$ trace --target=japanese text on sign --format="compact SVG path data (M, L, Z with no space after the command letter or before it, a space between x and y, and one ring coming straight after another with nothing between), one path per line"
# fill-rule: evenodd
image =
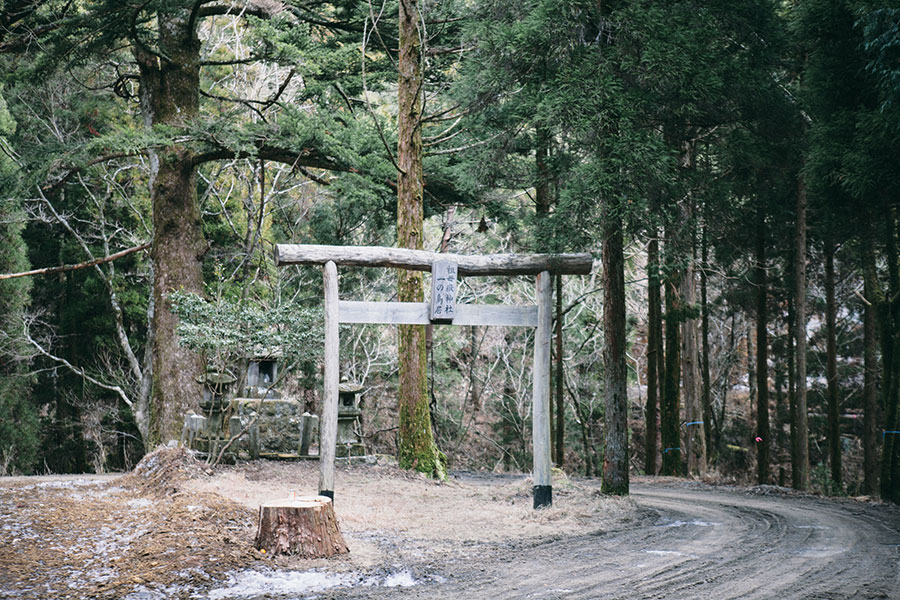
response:
M436 261L432 267L432 288L430 317L432 321L452 321L455 315L455 303L457 288L458 265L450 261Z

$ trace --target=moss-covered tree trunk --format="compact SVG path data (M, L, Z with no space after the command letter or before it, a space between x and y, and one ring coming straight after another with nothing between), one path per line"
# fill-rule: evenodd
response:
M398 163L398 202L397 241L399 247L423 249L423 184L421 127L423 107L422 50L420 36L420 14L417 0L401 0L399 7ZM399 329L399 423L398 460L401 467L417 470L442 479L446 473L443 458L434 441L427 392L425 326L401 325ZM400 270L398 295L401 302L424 302L423 277L421 272Z
M176 318L169 309L167 294L174 290L203 293L201 259L205 246L202 233L196 186L197 173L193 153L186 146L174 145L159 151L153 162L154 172L151 181L151 195L153 223L152 261L153 265L152 374L153 378L149 443L153 445L179 437L184 414L190 409L197 410L201 392L197 379L201 372L199 357L179 345L175 331ZM142 105L148 125L182 127L197 117L199 110L199 58L200 42L190 24L190 8L173 10L158 17L160 55L151 54L136 44L135 54L140 68Z

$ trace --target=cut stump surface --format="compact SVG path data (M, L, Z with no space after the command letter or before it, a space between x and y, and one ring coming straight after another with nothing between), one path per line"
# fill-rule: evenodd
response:
M330 498L322 496L276 500L260 506L258 528L255 545L259 549L271 554L291 554L306 558L322 558L350 552L340 531Z

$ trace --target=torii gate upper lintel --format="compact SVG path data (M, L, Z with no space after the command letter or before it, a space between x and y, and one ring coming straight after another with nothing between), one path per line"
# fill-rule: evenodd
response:
M334 498L334 465L337 424L339 373L339 323L348 323L489 325L536 327L533 376L533 491L535 508L550 505L552 500L550 449L550 410L549 405L550 371L551 308L552 300L551 276L557 274L589 274L592 267L591 254L522 254L460 255L390 247L277 244L275 250L275 265L319 265L323 266L325 313L324 396L321 426L319 494ZM449 305L452 319L445 314L434 315L435 303L367 302L340 301L338 295L337 266L373 266L431 271L435 263L451 263L450 272L455 275L536 275L537 306L469 305Z

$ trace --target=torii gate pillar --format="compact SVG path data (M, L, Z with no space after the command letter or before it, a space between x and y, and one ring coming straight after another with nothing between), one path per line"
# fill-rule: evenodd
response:
M536 293L538 309L538 318L534 346L532 426L533 446L533 507L538 508L552 504L551 462L550 457L550 410L549 405L551 358L551 337L552 315L551 308L552 298L551 275L547 270L538 274L536 280Z

